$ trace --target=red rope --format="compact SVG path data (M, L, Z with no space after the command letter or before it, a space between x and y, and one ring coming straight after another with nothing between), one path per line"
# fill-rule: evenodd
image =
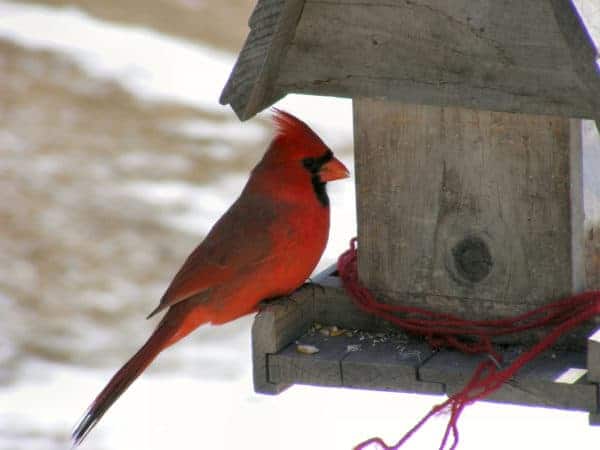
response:
M600 292L589 292L566 298L513 317L494 320L466 320L454 315L439 313L412 306L391 305L378 302L370 291L359 282L357 268L356 237L350 242L350 248L339 257L337 267L343 286L359 308L368 313L378 316L411 333L424 336L433 348L450 347L470 354L487 353L493 356L497 361L501 361L501 355L494 349L491 338L495 336L505 335L541 327L553 327L547 335L530 349L522 354L506 368L499 369L491 359L481 362L465 387L441 404L435 406L393 446L389 447L379 438L372 438L356 446L354 450L361 450L372 444L376 443L388 450L397 450L426 422L434 415L442 411L450 411L450 416L439 450L445 449L451 434L453 439L449 449L455 449L459 441L458 420L465 407L474 402L490 395L513 377L520 368L553 345L560 337L596 315L600 314Z

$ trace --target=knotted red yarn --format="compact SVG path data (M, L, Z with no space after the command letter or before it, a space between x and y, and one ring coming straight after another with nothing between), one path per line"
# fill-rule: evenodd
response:
M542 327L552 327L546 336L539 342L523 353L507 367L500 369L491 358L480 363L471 379L463 389L432 409L393 446L388 447L381 438L372 438L356 446L354 450L361 450L371 444L376 443L388 450L397 450L432 416L443 411L449 411L450 415L447 426L440 445L440 450L445 449L451 433L453 440L449 449L455 449L459 441L458 420L465 407L470 404L491 394L512 378L520 368L553 345L560 337L596 315L600 314L600 292L588 292L563 299L516 316L494 320L466 320L450 314L443 314L412 306L392 305L378 302L371 292L358 281L356 238L350 241L350 248L339 257L337 267L343 286L358 307L364 311L384 319L410 333L421 335L435 348L448 347L472 354L487 353L500 362L502 357L493 346L490 338Z

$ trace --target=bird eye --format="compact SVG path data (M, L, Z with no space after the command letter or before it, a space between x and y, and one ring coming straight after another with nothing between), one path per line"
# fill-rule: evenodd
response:
M308 170L312 172L318 170L316 159L308 157L310 158L304 158L302 161L303 166Z

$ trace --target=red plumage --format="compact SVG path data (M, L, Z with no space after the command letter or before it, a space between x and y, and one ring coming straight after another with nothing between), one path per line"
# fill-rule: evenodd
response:
M163 349L173 344L204 323L222 324L255 311L261 300L290 293L303 283L313 270L321 256L327 242L329 229L329 210L325 187L325 182L347 177L348 172L316 134L303 122L286 112L275 110L274 119L278 131L262 159L253 170L241 195L212 228L206 237L187 259L170 284L157 307L150 316L167 309L166 314L146 343L113 377L91 405L71 436L77 446L112 404L143 371Z
M318 156L323 153L323 148L327 148L323 142L309 126L292 115L276 108L273 108L274 113L273 118L276 128L276 134L274 138L276 146L286 145L285 155L295 154L303 157L310 156Z

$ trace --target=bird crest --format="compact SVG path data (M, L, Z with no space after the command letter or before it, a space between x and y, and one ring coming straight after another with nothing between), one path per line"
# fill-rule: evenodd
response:
M273 114L272 118L276 128L276 133L274 138L274 142L286 148L286 152L292 152L300 154L304 156L317 156L328 150L328 148L312 129L305 123L293 115L277 108L272 108Z

